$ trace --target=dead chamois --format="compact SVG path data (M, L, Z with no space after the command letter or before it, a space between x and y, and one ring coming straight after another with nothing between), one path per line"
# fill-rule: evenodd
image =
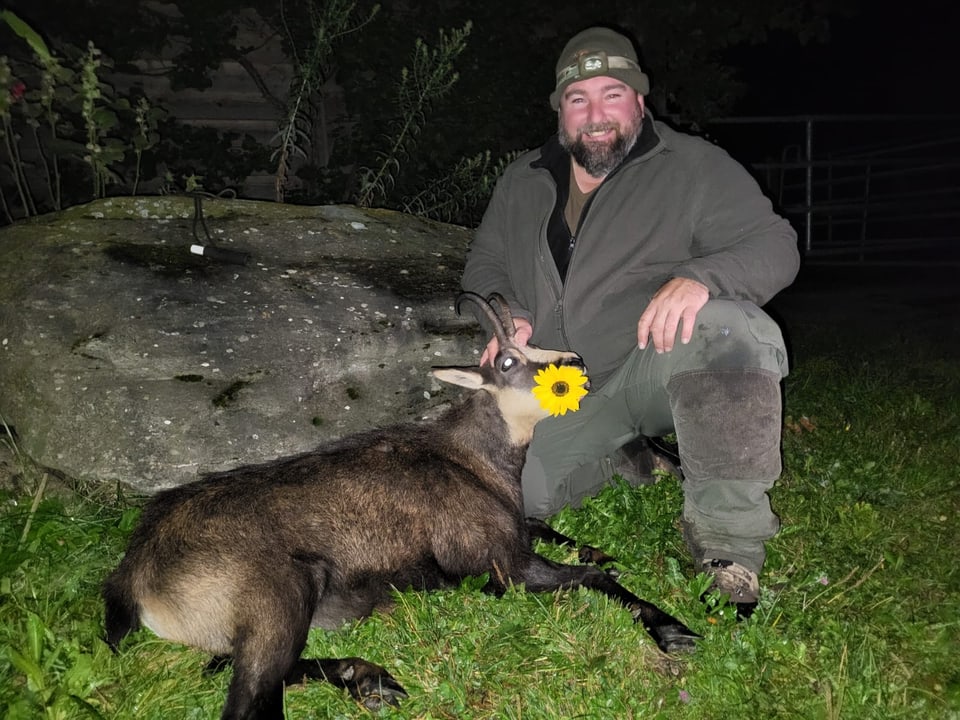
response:
M551 364L584 367L578 354L518 346L513 340L514 326L504 299L466 293L457 300L475 302L494 327L501 349L487 367L434 368L434 377L475 391L431 423L399 425L354 436L305 454L209 475L193 483L159 493L145 508L121 564L104 582L106 640L115 650L125 635L145 625L160 637L201 648L233 663L233 675L221 718L282 718L284 684L319 678L344 688L369 708L395 703L407 693L385 669L359 658L301 659L310 627L334 628L389 605L393 588L434 589L452 587L468 576L489 575L488 591L501 594L512 583L534 593L581 587L593 588L623 603L665 652L691 649L697 635L675 618L630 592L596 566L557 564L533 552L531 538L562 539L541 522L524 520L519 473L536 423L547 415L532 392L537 371Z

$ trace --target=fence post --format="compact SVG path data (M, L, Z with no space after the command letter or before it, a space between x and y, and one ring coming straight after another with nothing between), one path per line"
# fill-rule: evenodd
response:
M812 216L813 198L813 118L809 115L806 119L806 134L805 148L806 156L805 219L805 247L806 253L810 253L812 246L812 232L813 220Z
M862 263L865 259L865 253L867 238L867 228L870 200L870 187L872 168L872 162L868 161L865 170L864 180L863 203L861 214L861 221L860 244L858 260Z

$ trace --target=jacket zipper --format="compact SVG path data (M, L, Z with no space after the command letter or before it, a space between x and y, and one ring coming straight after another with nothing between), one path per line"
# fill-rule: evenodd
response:
M569 255L565 279L560 279L558 299L554 308L556 329L568 349L572 347L565 331L565 325L563 315L566 287L573 266L574 258L577 248L577 240L580 235L595 198L607 182L623 168L623 163L610 173L604 179L587 200L581 212L575 232L571 232L568 225L567 229L569 234ZM554 194L554 204L557 200L557 193L556 182L551 177L550 181ZM559 273L551 257L551 266L559 279ZM541 261L544 262L543 253L541 253Z
M581 213L576 230L569 236L570 252L565 279L560 281L558 299L554 308L555 320L557 331L567 347L572 347L566 334L563 319L563 313L567 280L569 280L576 250L578 236L582 236L582 231L586 218L596 196L605 184L626 165L631 165L636 162L645 161L650 157L662 151L662 139L656 134L657 141L652 146L636 157L629 157L609 174L604 179L588 200ZM557 203L557 188L556 179L550 174L550 184L554 194L554 203ZM551 263L554 271L559 276L555 263ZM541 252L541 262L546 262ZM547 241L548 250L549 252L549 241Z
M572 347L565 331L565 324L563 320L563 310L566 287L570 277L577 248L577 241L594 200L607 179L617 172L618 168L614 172L607 176L588 199L581 212L575 232L570 233L569 242L569 254L565 278L561 283L559 299L555 309L557 316L556 320L559 333L568 349Z

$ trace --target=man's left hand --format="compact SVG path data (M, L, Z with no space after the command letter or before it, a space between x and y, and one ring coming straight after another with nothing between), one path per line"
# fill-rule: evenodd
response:
M709 289L700 282L687 278L672 278L659 289L641 316L638 325L638 344L641 350L647 346L648 340L652 340L655 350L659 353L672 351L678 328L681 328L680 341L685 345L692 338L696 316L709 299Z

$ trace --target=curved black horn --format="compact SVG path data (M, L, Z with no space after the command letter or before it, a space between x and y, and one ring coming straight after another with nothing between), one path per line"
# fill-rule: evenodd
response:
M516 329L508 303L499 293L493 293L488 297L488 302L498 315L501 324L507 337L512 341L515 335Z
M455 304L455 309L458 315L461 314L461 305L463 301L468 300L474 303L478 306L489 321L496 336L501 346L512 344L512 338L515 330L511 320L509 332L498 312L492 306L490 302L477 293L467 291L461 293L457 298ZM503 302L503 298L499 296L495 296L499 298L499 302Z

